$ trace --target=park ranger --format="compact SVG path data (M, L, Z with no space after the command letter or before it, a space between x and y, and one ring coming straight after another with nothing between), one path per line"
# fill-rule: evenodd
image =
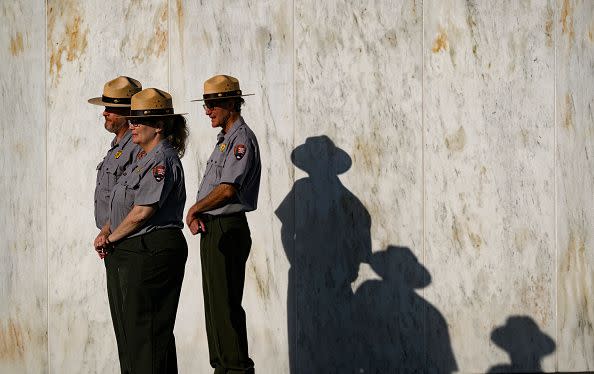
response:
M107 250L108 284L109 301L117 340L121 372L129 374L160 373L177 374L177 363L174 330L176 315L188 251L186 241L182 232L184 207L186 199L184 173L180 158L185 152L188 133L186 120L183 115L174 113L171 94L155 88L148 88L134 95L132 99L129 122L132 135L131 140L141 148L132 167L128 168L119 179L111 194L108 234L98 239L97 245Z
M221 129L212 153L207 163L205 173L197 194L197 202L188 210L186 222L193 234L201 233L200 250L202 270L206 326L210 363L217 373L254 373L254 364L248 353L245 310L241 306L245 276L245 266L251 247L251 236L245 213L256 209L260 182L261 166L257 138L241 116L241 106L244 102L238 79L225 75L217 75L205 81L203 98L195 101L204 101L205 114L210 118L212 127Z
M94 201L96 226L101 230L98 236L104 236L109 214L109 198L112 190L119 178L131 164L137 154L142 149L131 141L131 133L128 128L128 121L126 117L130 113L131 97L142 90L141 83L133 78L120 76L105 84L102 96L89 99L88 102L95 105L104 106L103 116L105 120L104 126L107 131L114 134L115 136L107 153L97 167L97 175ZM105 256L102 252L98 252L101 258Z
M130 167L141 148L132 142L126 115L130 115L131 97L142 90L141 83L133 78L120 76L105 83L102 96L89 99L88 102L95 105L104 106L103 116L105 120L104 126L107 131L115 135L105 156L97 167L97 175L94 200L94 210L96 226L101 230L94 241L94 247L100 258L104 259L106 255L104 247L100 245L104 237L109 234L110 195L118 180ZM118 293L117 276L118 268L109 258L105 263L107 288L111 314L117 342L119 348L126 337L121 333L122 329L117 326L116 311L113 307L115 298Z

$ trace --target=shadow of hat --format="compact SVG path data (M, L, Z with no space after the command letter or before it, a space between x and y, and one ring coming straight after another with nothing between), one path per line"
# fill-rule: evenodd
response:
M311 174L323 170L333 173L334 175L344 173L351 167L352 163L351 157L344 151L336 146L327 136L323 135L322 136L310 137L306 139L305 143L295 148L291 154L291 160L295 166Z
M431 282L431 276L427 269L420 263L417 258L409 248L389 245L385 250L374 252L371 256L369 263L373 270L385 280L397 278L402 280L407 286L416 289L426 288Z
M549 336L542 332L532 318L525 316L512 316L507 319L506 324L495 329L491 334L491 340L498 346L508 352L521 353L533 355L537 354L541 357L554 352L556 345L554 341Z

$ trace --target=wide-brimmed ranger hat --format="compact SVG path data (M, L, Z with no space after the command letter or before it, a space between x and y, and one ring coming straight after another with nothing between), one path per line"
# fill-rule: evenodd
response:
M129 118L156 117L162 117L182 115L189 114L187 113L174 113L174 110L172 102L172 96L166 92L156 88L147 88L132 96L131 102L130 115L124 117Z
M140 82L132 78L125 76L120 76L108 82L104 85L103 94L101 97L92 98L88 100L89 103L95 105L111 107L131 107L131 97L142 90L142 86Z
M255 95L253 94L243 94L240 88L238 79L234 77L226 75L215 75L204 82L204 93L202 99L196 99L190 101L202 101L226 99Z

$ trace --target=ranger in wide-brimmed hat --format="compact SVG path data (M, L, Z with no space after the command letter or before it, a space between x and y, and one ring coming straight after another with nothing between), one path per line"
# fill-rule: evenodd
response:
M210 118L211 126L221 128L216 144L207 164L206 171L197 194L197 201L187 213L186 222L193 234L208 233L201 237L201 254L206 318L208 322L206 327L211 365L217 372L252 373L254 364L248 353L245 313L241 305L246 262L251 248L250 232L245 213L256 209L260 183L261 167L258 143L255 135L241 116L241 107L244 102L243 96L252 95L242 93L238 79L228 75L216 75L205 81L203 97L195 101L204 101L205 114Z
M128 128L128 122L125 116L129 114L132 96L142 90L142 85L138 80L124 76L120 76L105 83L102 96L89 99L88 102L93 105L104 106L103 116L105 120L104 126L107 131L115 135L105 156L97 167L97 175L94 200L96 225L100 230L94 241L94 246L101 259L105 258L106 253L102 245L104 239L109 233L109 225L110 203L109 199L116 184L122 175L127 172L141 148L131 141L131 133ZM117 276L118 268L112 261L106 260L105 264L107 280L108 296L111 305L114 295L120 290ZM119 345L125 339L120 330L116 329L116 339ZM126 371L126 363L120 359L122 373ZM112 320L117 321L112 308Z
M128 130L128 123L125 116L129 114L132 96L142 90L142 85L138 80L124 76L120 76L105 83L102 96L89 99L88 102L93 105L104 106L103 116L105 120L104 126L107 131L115 135L105 156L97 167L97 176L95 192L95 219L97 228L102 229L108 219L109 211L109 198L111 191L119 178L131 163L139 149L131 140L131 134Z
M187 254L187 244L182 232L184 207L186 199L184 172L180 159L185 150L188 132L185 118L174 111L171 94L159 89L147 88L131 97L130 113L126 117L129 122L132 142L142 147L135 157L134 166L120 178L111 195L108 235L99 243L108 253L108 277L111 268L119 269L119 273L110 275L121 283L108 281L109 300L116 336L126 337L117 341L122 373L177 373L175 341L173 333Z
M133 130L140 125L146 125L155 129L156 132L161 134L163 138L168 140L172 147L178 151L179 157L182 157L185 151L185 147L188 134L187 123L184 117L187 113L175 113L172 102L172 97L168 92L155 88L147 88L136 94L132 98L131 103L130 114L125 117L128 119L132 128L132 138L133 142L141 145L145 149L150 146L149 141L155 141L155 138L144 138L142 132Z

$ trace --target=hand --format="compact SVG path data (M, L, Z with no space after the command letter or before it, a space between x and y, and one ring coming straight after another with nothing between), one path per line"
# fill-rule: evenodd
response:
M192 220L189 226L190 230L193 235L206 232L205 225L203 221L197 218Z
M190 227L192 226L192 222L197 218L194 217L195 213L193 207L191 207L188 212L186 218L186 223L188 227Z
M107 254L106 247L108 243L107 236L108 238L109 233L100 232L96 238L94 242L94 247L100 258L100 259L104 259L105 258Z

